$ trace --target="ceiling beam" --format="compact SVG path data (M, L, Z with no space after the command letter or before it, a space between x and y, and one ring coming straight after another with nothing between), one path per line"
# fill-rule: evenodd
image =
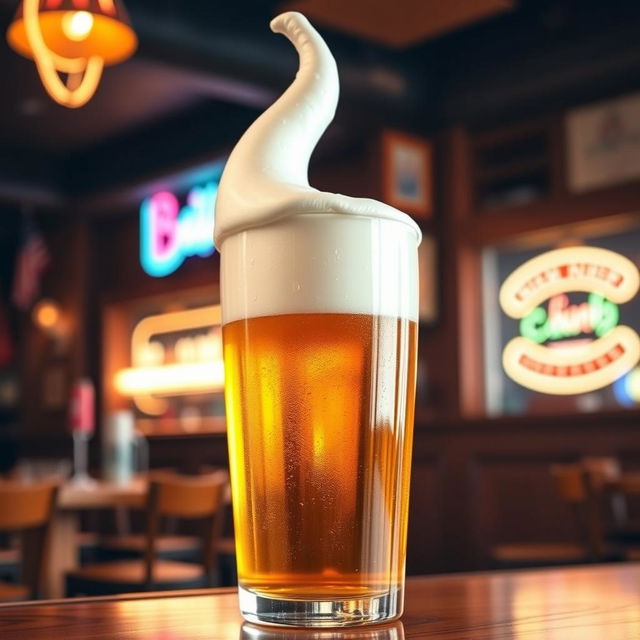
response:
M67 201L65 194L58 186L60 167L58 160L40 155L34 152L21 149L12 148L5 144L0 146L0 202L21 205L27 203L45 209L62 209Z
M269 30L267 18L261 26L247 25L239 19L232 30L214 20L203 24L189 20L181 13L163 13L142 3L128 3L133 23L140 40L140 47L138 55L163 64L201 73L203 78L209 78L212 94L219 90L221 99L232 96L248 106L264 106L294 79L298 63L298 58L291 44ZM424 108L426 90L430 85L427 72L411 65L405 55L391 52L384 48L360 43L356 47L351 39L324 33L336 58L341 78L341 89L345 101L375 106L385 112L407 113Z

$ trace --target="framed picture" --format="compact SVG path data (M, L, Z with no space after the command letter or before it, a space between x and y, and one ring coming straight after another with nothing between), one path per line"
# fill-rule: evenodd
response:
M382 133L383 181L383 200L388 204L412 215L417 218L429 219L433 211L433 183L432 174L433 150L430 142L422 138L392 131L387 131Z
M420 323L429 324L435 324L438 318L438 266L437 245L433 236L425 234L418 250L419 270L419 319Z
M567 163L568 185L571 192L578 193L609 186L640 178L640 94L635 94L572 110L566 116Z

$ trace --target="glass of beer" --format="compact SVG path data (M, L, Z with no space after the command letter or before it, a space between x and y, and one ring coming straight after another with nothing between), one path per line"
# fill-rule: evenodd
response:
M226 403L241 613L250 622L300 626L347 626L392 620L402 614L416 374L418 295L417 250L421 232L407 216L376 215L375 208L371 215L332 213L296 214L227 236L221 249L221 271Z

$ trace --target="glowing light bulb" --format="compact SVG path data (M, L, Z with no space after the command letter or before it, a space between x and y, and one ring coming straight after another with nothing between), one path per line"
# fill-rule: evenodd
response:
M56 303L50 300L46 299L41 301L34 307L33 314L33 319L35 324L42 329L46 331L50 331L56 328L60 320L60 310Z
M91 31L94 24L94 19L92 14L86 11L74 11L65 13L62 19L62 30L68 39L79 42L87 38Z

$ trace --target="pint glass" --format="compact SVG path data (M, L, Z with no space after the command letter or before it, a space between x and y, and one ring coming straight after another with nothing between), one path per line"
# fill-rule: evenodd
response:
M414 407L417 339L417 248L420 233L410 220L326 212L295 215L234 234L224 240L221 268L226 405L241 612L251 622L304 626L344 626L398 618L402 611Z

